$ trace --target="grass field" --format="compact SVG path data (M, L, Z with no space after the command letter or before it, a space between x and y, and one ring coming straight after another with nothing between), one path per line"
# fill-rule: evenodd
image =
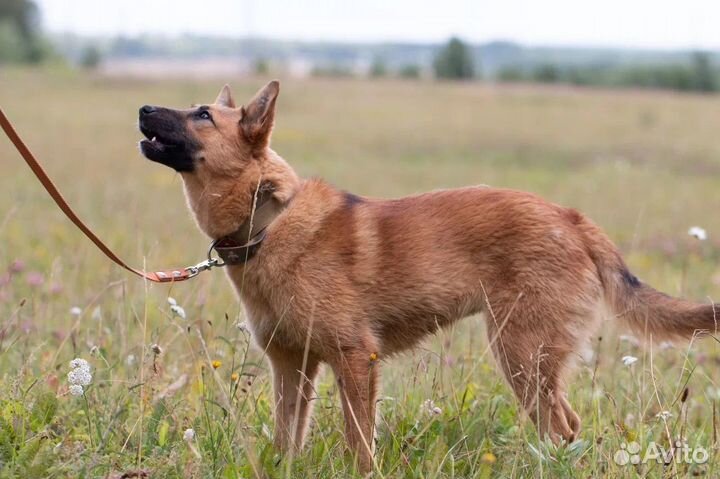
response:
M294 462L284 461L272 450L271 384L267 365L242 328L243 313L223 273L215 272L178 286L147 285L107 261L60 213L8 143L0 139L0 477L220 477L224 478L353 477L353 468L345 453L339 402L330 374L323 375L306 449ZM720 97L647 92L621 92L418 82L337 80L284 80L273 145L304 176L318 175L357 194L392 197L431 189L481 183L532 191L588 214L620 245L634 273L663 291L706 301L720 294ZM421 349L386 363L379 412L375 477L441 478L502 477L720 477L718 402L720 398L720 346L712 337L695 344L640 348L609 323L604 326L592 357L577 370L569 398L585 422L581 441L556 448L538 440L488 356L483 322L473 317L427 341ZM67 72L1 70L0 103L76 210L121 256L137 266L164 268L193 264L203 259L207 243L186 212L179 176L142 158L137 150L136 111L143 103L182 106L213 99L222 82L145 81L95 78ZM657 463L619 466L613 458L622 445L637 441L645 451L652 441L665 448L677 437L708 451L707 464ZM82 396L69 395L69 360L86 358L94 377ZM262 83L262 79L232 81L237 98L249 97ZM705 227L710 238L701 242L687 235L689 226ZM186 319L172 312L168 296L184 308ZM638 362L626 366L623 356L637 356ZM190 427L195 438L183 438Z

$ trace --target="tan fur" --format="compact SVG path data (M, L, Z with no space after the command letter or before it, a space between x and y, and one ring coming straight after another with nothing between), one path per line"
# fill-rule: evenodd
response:
M411 347L440 328L472 313L486 313L488 334L499 366L542 436L571 441L578 436L581 421L566 399L566 379L570 368L597 325L598 312L606 306L636 329L658 336L690 336L697 330L716 330L715 308L665 296L640 283L630 274L616 248L600 229L578 212L548 202L530 193L482 187L438 191L394 200L358 198L317 179L303 180L268 146L278 88L275 81L262 89L246 107L235 108L229 89L224 89L211 109L216 126L188 125L190 132L203 146L195 172L182 174L188 201L200 228L213 239L232 232L251 214L253 195L261 182L272 182L276 197L288 207L271 225L258 254L244 266L229 267L227 272L245 307L256 342L267 351L273 370L276 401L276 444L285 451L301 447L310 412L314 381L321 363L328 364L336 376L346 420L346 437L362 471L371 470L374 422L380 367L375 355L382 359Z

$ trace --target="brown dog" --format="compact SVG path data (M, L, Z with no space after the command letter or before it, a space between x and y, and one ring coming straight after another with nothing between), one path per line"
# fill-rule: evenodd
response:
M225 246L228 274L243 303L256 341L267 353L272 365L276 406L275 442L283 451L300 448L307 428L314 382L322 362L330 365L336 376L346 421L346 436L363 472L371 469L375 407L380 369L377 360L411 347L441 327L474 313L485 313L490 343L501 370L542 436L572 441L580 432L580 420L566 399L566 377L582 346L594 332L604 310L626 321L631 328L654 339L691 336L697 331L717 331L716 308L666 296L639 281L628 270L616 247L597 226L575 210L555 205L528 193L483 187L439 191L393 200L367 199L343 192L320 180L303 180L269 146L279 85L275 80L264 87L245 107L236 108L227 85L213 104L183 111L146 106L140 109L140 129L148 139L140 142L144 156L180 171L190 207L201 230Z

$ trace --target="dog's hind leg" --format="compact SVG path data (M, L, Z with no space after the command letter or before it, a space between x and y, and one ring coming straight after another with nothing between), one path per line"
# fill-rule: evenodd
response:
M556 443L563 439L568 442L575 441L580 430L580 418L572 409L566 398L565 378L580 346L573 331L571 321L563 321L532 314L539 312L516 307L511 317L506 318L500 314L492 318L488 318L487 325L489 340L497 362L524 409L536 425L540 438L547 436ZM502 308L495 308L495 313L502 312ZM501 325L501 320L505 320L507 324Z

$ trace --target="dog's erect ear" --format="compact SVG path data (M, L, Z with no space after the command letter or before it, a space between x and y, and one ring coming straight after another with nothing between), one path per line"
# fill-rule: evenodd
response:
M273 80L260 90L256 94L250 102L245 106L241 107L242 117L239 124L246 139L255 146L259 147L263 147L267 146L273 126L275 113L275 104L279 91L279 81Z
M219 93L214 103L218 105L231 108L235 108L235 105L230 88L228 84L225 84Z

